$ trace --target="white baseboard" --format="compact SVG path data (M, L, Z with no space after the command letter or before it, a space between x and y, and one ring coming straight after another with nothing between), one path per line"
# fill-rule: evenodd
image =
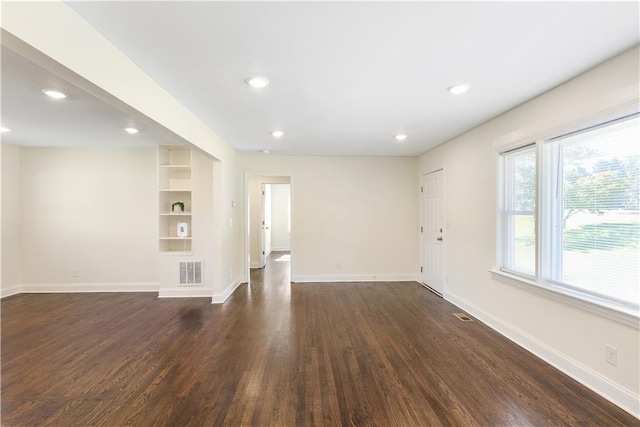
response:
M254 269L255 268L261 268L263 267L260 262L251 262L250 264L250 268Z
M561 371L600 395L636 417L640 419L640 396L603 376L524 332L498 318L451 292L445 291L444 298L473 316L512 341Z
M129 283L118 282L114 283L48 283L26 284L20 285L20 293L92 293L115 292L158 292L159 286L159 282L135 282Z
M210 298L212 295L212 289L203 288L202 286L192 287L181 286L181 287L168 288L160 289L158 293L158 298L192 298L197 297Z
M3 287L0 291L0 298L3 298L18 294L20 293L21 289L22 288L18 285L12 285L14 286Z
M296 275L292 276L292 282L298 283L321 282L393 282L397 281L404 282L409 282L418 281L419 277L415 275L405 274L399 274L391 275L385 274L381 275L351 274L345 274L343 275Z
M286 252L290 251L290 246L285 246L281 247L272 247L272 252Z
M230 297L240 284L247 282L243 281L241 277L237 277L222 293L212 295L212 304L219 304L223 303Z

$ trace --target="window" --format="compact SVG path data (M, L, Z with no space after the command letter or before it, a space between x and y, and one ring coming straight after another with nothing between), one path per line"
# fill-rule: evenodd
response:
M536 244L535 221L536 195L536 154L535 145L504 154L504 204L502 212L503 239L502 270L528 277L534 277L536 272Z
M502 271L526 277L540 286L625 312L638 313L640 297L640 117L636 114L613 121L549 139L538 141L532 145L502 154L502 191L500 215L500 267Z

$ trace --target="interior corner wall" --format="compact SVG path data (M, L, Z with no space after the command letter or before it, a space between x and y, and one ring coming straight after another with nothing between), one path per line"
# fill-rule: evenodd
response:
M241 168L247 174L265 174L291 176L291 266L292 282L323 281L409 281L418 279L419 259L418 243L419 229L419 182L416 178L417 170L417 159L404 157L333 157L311 156L264 156L242 155Z
M638 398L640 390L640 335L637 329L545 297L522 288L493 279L488 270L496 265L497 154L494 148L494 143L521 139L600 112L626 101L638 99L639 56L637 47L617 57L420 156L418 176L442 168L445 172L445 188L444 193L446 217L449 226L445 231L445 262L448 279L444 292L445 297L562 370L639 417ZM618 348L618 367L613 367L605 362L605 343Z
M0 298L19 293L22 279L21 274L22 219L21 210L21 172L20 147L4 143L1 148L2 154L1 159L2 201L1 242L2 246L1 257L1 265L2 263Z
M158 291L158 269L157 173L155 148L42 148L20 147L21 166L20 171L22 258L22 292L146 291Z
M272 208L271 221L271 241L272 251L290 251L289 208L290 184L271 184L271 204Z

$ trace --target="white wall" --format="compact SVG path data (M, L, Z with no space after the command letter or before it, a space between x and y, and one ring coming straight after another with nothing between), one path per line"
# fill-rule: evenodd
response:
M2 220L1 224L2 232L2 279L0 297L8 296L19 292L19 286L22 280L21 261L22 244L21 225L21 191L20 187L21 175L20 147L2 143Z
M496 264L496 152L493 144L520 139L599 112L627 100L638 97L639 56L636 48L424 154L420 156L418 176L443 167L445 171L445 193L446 217L450 225L445 231L445 259L448 281L445 285L445 297L601 393L638 416L638 401L640 374L640 342L638 329L599 316L531 292L525 289L493 279L488 270ZM613 367L605 363L605 343L618 348L618 367Z
M22 291L147 290L158 290L158 244L156 152L154 148L108 149L94 149L34 148L21 147L20 152L20 179L13 189L23 196L20 210L22 245ZM72 269L77 269L77 277L72 277Z
M290 251L289 217L289 206L290 184L271 184L271 199L272 215L271 215L272 251Z
M416 179L417 167L416 158L388 157L302 157L241 155L241 169L249 174L291 175L291 221L292 281L398 280L417 280L419 264L418 248L419 184Z
M217 246L224 246L215 228L214 197L214 172L219 163L198 152L193 153L193 250L190 256L158 255L157 159L155 148L110 149L44 148L16 147L3 144L3 239L3 295L19 292L155 291L162 297L183 296L203 296L223 299L224 294L215 287L216 278L224 276L228 294L241 281L242 271L240 263L224 272L214 260ZM205 286L177 288L177 261L185 259L203 260ZM241 209L236 209L227 219L228 228L236 222L234 242L226 242L227 248L237 253L242 244ZM77 277L73 277L73 270L77 270Z

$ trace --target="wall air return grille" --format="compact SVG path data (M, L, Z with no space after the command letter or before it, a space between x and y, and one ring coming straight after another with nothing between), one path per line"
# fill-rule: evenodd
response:
M179 263L179 286L192 286L203 285L202 274L202 261L183 261Z

